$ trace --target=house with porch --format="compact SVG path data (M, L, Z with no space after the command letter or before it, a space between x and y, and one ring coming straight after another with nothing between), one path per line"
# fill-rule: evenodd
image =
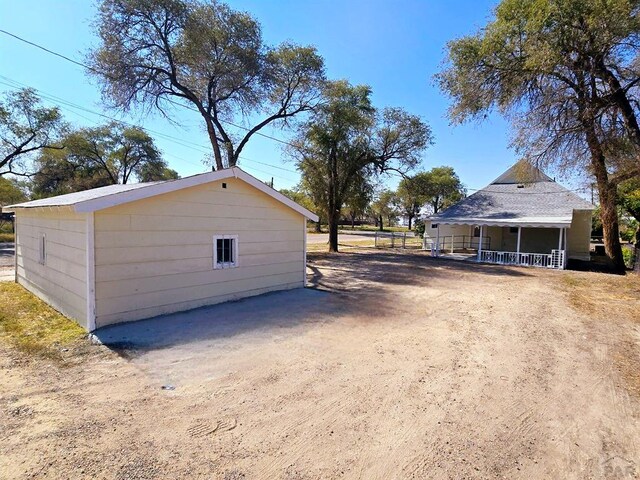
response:
M561 269L565 268L569 259L588 261L590 257L590 240L593 205L561 185L527 162L521 161L514 165L486 187L467 197L456 204L426 219L423 247L437 256L457 252L473 252L473 258L480 262Z

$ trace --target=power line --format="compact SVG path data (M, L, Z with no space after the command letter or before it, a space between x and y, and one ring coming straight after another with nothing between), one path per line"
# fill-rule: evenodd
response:
M74 59L58 52L49 49L39 44L26 39L0 28L0 32L22 42L65 60L101 75L110 76L106 73L100 71L89 65ZM289 146L293 146L291 143L273 136L257 131L255 134ZM190 110L199 113L201 113L195 108L167 98L165 100L173 104ZM221 122L242 130L249 132L252 129L226 120L220 120Z
M6 81L0 81L0 84L16 89L20 86L33 89L43 98L65 106L67 110L94 123L96 122L70 109L75 109L126 125L134 127L140 128L163 139L184 147L189 148L202 154L208 154L209 150L204 146L144 127L95 111L79 105L57 96L53 95L31 86L5 76L0 75L0 78ZM244 156L240 156L241 159L247 162L259 164L285 171L298 174L298 172L264 162L257 161ZM248 168L252 168L257 171L288 181L293 179L284 177L252 167L249 165L244 165ZM176 158L186 163L193 165L200 166L200 164L172 155Z
M22 42L48 53L101 75L109 77L108 73L102 72L89 65L65 55L47 48L35 42L30 41L22 37L0 28L0 32ZM266 138L291 147L298 148L292 143L258 131L254 134ZM166 101L174 105L182 107L197 113L201 113L196 108L173 100L169 98L165 98ZM260 163L281 170L299 174L299 172L274 165L249 159L239 155L241 159L256 163ZM221 122L231 126L249 132L250 128L240 125L230 121L220 119ZM388 171L384 174L401 178L405 178L397 172ZM98 114L104 117L111 118L103 114ZM159 135L165 134L155 133Z

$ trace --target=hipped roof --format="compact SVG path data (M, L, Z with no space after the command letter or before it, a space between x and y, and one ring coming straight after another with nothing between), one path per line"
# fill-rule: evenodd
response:
M535 167L525 162L518 162L486 187L437 214L429 217L432 223L474 225L540 227L568 227L571 223L574 210L593 210L593 205L559 184Z
M71 207L76 212L92 212L131 202L212 182L232 178L237 178L247 183L304 216L313 221L318 221L318 216L269 186L237 167L232 167L225 169L191 176L174 180L121 185L113 185L37 200L26 202L4 207L3 211L10 211L24 208Z

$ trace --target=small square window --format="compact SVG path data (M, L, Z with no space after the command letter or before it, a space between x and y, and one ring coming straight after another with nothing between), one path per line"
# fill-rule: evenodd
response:
M214 260L213 265L214 269L230 268L238 266L237 257L237 235L222 235L220 236L214 236L213 253Z
M438 224L431 224L431 228L438 228Z

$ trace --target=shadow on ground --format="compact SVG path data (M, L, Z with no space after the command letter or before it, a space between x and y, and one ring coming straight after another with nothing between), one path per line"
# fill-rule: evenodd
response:
M123 356L131 358L147 351L194 342L222 340L249 332L262 331L266 333L274 330L295 328L305 324L318 322L328 318L328 313L336 308L328 305L327 301L331 294L311 288L290 290L270 293L240 300L152 318L138 321L118 324L101 328L94 332L95 337L102 343Z
M343 252L336 254L314 252L308 254L309 268L314 272L309 281L310 286L330 291L354 291L360 285L375 289L376 285L393 284L397 285L412 284L430 279L441 278L471 274L494 276L528 277L533 275L524 268L485 264L478 264L474 262L431 257L427 253L404 250L395 250L363 249L357 252Z
M388 285L428 285L428 281L435 278L451 278L457 275L476 274L525 277L530 275L522 269L432 258L424 254L412 252L370 250L337 254L309 253L309 288L277 292L139 321L104 327L93 333L98 340L124 357L133 357L152 350L198 342L207 342L213 346L221 344L227 339L240 335L277 336L280 329L295 329L319 322L331 322L355 313L375 317L389 300Z

